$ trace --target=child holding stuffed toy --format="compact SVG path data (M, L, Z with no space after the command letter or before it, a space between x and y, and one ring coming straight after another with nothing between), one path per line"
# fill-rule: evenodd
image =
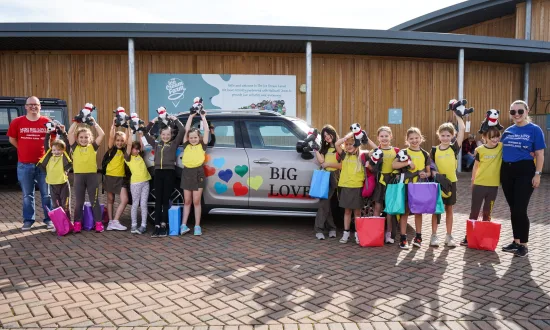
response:
M85 194L87 191L89 200L92 206L96 232L103 232L104 228L101 219L101 210L99 200L99 182L97 176L97 165L96 156L99 146L104 138L105 134L101 127L100 127L92 116L90 120L97 133L97 136L94 141L92 131L87 127L81 127L77 129L77 122L73 123L70 128L68 134L68 139L72 152L74 179L75 200L74 223L74 233L80 232L82 228L82 215L85 198Z
M361 158L361 153L360 148L355 146L356 140L352 132L335 142L335 147L341 162L341 171L338 186L341 188L339 206L345 209L344 216L344 233L339 243L347 243L350 235L351 219L351 212L357 218L361 216L361 210L363 206L363 201L361 193L364 184L365 176L365 170ZM355 233L355 241L359 244L357 233Z
M393 138L391 128L387 126L380 126L377 131L377 135L379 146L375 149L371 150L370 155L369 167L371 171L378 172L376 185L372 197L375 203L374 210L374 216L379 216L382 212L385 200L386 187L391 177L392 172L394 172L392 165L393 160L396 158L399 149L391 146L391 142ZM391 219L391 215L386 215L386 222L385 243L390 244L395 243L391 236L392 226Z
M174 188L174 184L176 180L175 166L176 162L176 152L183 139L185 132L185 128L175 116L166 117L177 126L178 130L177 136L172 141L172 126L161 126L160 133L160 141L156 141L154 137L149 134L151 129L157 122L159 117L154 118L147 127L145 137L148 143L153 147L154 153L154 164L155 169L154 176L155 202L155 228L151 237L167 237L168 214L170 198Z
M69 143L64 125L58 125L59 129L57 132L58 136L52 143L50 140L51 132L46 133L44 144L45 154L39 161L37 166L46 172L46 181L49 185L53 207L62 207L69 219L71 218L70 205L70 186L67 174L72 167L72 161L65 149Z
M320 150L314 149L316 157L322 168L330 172L328 199L320 199L318 210L316 215L314 229L316 233L316 238L320 240L325 240L324 231L327 226L328 227L329 233L328 232L329 238L336 238L336 226L334 222L331 207L331 199L338 185L338 181L340 173L341 165L337 158L337 152L335 147L335 143L339 138L335 129L330 125L326 125L322 128L321 133L322 140Z
M195 218L194 235L198 236L202 235L202 230L200 226L201 212L201 200L205 182L205 176L203 167L209 136L208 124L204 112L197 111L189 115L185 128L186 134L183 140L184 149L182 159L182 163L184 166L182 174L181 187L184 192L184 208L182 224L180 230L180 234L182 235L190 231L187 225L192 203L193 204ZM198 113L201 117L202 125L205 129L202 137L199 128L191 128L192 120Z
M151 176L143 159L143 145L141 141L142 131L137 132L138 141L131 142L133 141L131 139L127 139L127 144L125 156L125 161L131 173L130 184L130 190L132 195L131 222L131 234L142 234L146 232L147 220L147 205L149 193L149 181L151 180ZM141 207L141 225L138 229L137 220L138 207ZM127 136L131 136L129 127L127 130Z
M420 144L425 141L419 128L411 127L407 130L406 137L406 143L408 148L400 151L397 157L392 164L393 169L402 170L407 178L404 183L414 182L418 182L418 179L426 179L430 177L430 158L428 152L421 148ZM410 212L407 204L404 214L400 217L400 228L401 234L399 247L402 249L408 249L407 237L406 233L408 216ZM421 247L422 239L421 233L422 225L422 214L414 214L416 234L412 244L417 247ZM403 159L402 155L406 155L405 159Z
M103 185L104 189L107 193L107 212L110 220L106 230L119 230L123 231L128 228L122 225L119 220L129 200L128 193L128 183L126 179L127 173L124 158L127 136L125 132L121 131L117 131L115 124L118 118L114 118L110 131L108 144L108 148L102 162L102 168L104 176L104 180ZM113 215L114 207L115 195L119 195L120 201L115 213Z
M490 127L483 133L484 145L480 146L475 149L475 160L474 167L472 171L472 188L471 211L468 219L477 220L481 209L483 203L483 221L491 221L491 215L498 192L498 188L500 184L500 173L502 161L503 144L500 142L501 132L495 127ZM467 237L459 245L467 246Z
M445 206L446 222L446 235L444 244L450 247L455 247L456 245L452 236L453 216L453 206L457 200L457 176L456 171L458 163L457 158L460 148L464 139L465 128L465 124L462 118L455 113L458 124L458 134L455 130L453 123L445 123L439 126L437 133L440 143L437 147L432 147L431 158L434 163L437 170L432 172L432 176L438 181L438 174L445 177L451 184L451 188L449 194L442 193L442 199ZM430 241L430 246L439 246L439 240L437 236L437 229L441 216L433 214L432 217L432 235ZM451 142L455 134L456 138L455 142Z

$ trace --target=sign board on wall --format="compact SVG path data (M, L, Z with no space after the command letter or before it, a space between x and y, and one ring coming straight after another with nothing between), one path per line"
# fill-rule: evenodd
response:
M402 109L400 108L389 108L388 115L388 123L391 124L402 124Z
M195 97L199 96L203 98L203 104L206 110L213 109L233 110L244 109L262 109L274 111L290 116L296 116L296 75L242 75L220 74L148 74L149 120L157 116L156 109L163 105L169 114L175 115L181 112L187 112L191 106Z

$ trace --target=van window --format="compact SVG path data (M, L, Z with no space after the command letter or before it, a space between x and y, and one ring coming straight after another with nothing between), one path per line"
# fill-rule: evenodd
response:
M256 121L247 121L246 124L252 148L286 150L292 150L296 148L296 144L299 139L294 132L287 127L284 122Z
M11 121L12 120L18 117L18 113L16 108L14 108L0 107L0 130L7 130Z
M61 124L66 125L63 115L63 113L62 109L58 108L42 108L40 112L42 116L48 117L52 120L56 120L60 122Z
M215 127L213 128L215 137L213 140L210 135L208 146L215 147L236 147L235 132L235 125L234 121L230 120L208 120L209 123ZM192 127L200 128L200 117L199 120L193 120ZM203 129L200 133L204 134Z

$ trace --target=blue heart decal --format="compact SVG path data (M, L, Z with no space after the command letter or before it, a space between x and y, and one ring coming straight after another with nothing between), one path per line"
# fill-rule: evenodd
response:
M182 154L183 150L183 149L182 147L178 147L176 150L176 157L178 157Z
M216 168L220 169L219 168L223 167L223 166L225 163L225 159L223 158L217 158L213 160L213 164Z
M229 181L233 175L233 173L230 169L226 169L226 170L219 171L218 175L220 179L226 182L230 182Z
M219 182L217 182L214 184L214 188L217 194L222 194L227 191L228 188L227 185L224 184Z

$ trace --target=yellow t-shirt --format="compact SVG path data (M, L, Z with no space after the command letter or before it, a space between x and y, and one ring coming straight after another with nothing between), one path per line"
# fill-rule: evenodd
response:
M72 146L73 152L72 151L73 165L73 173L97 173L97 165L96 156L98 147L96 143L94 142L85 147L81 146L76 143Z
M46 166L46 183L51 184L49 185L63 184L67 182L68 178L63 165L63 154L57 157L52 155L49 160Z
M427 152L421 148L420 150L411 150L410 148L406 148L407 152L411 160L411 162L415 164L415 169L413 170L409 167L409 172L423 171L430 164L430 160L429 156ZM419 177L415 176L412 180L413 183L418 181ZM406 183L410 182L408 179Z
M324 156L324 159L326 163L338 163L336 149L333 147L329 147L331 148L328 148L327 152ZM328 167L324 169L328 171L334 171L338 170L337 168L329 167Z
M456 171L458 165L457 158L458 150L456 144L450 144L449 148L442 150L439 146L435 147L435 155L432 154L438 172L445 175L447 179L451 182L458 182Z
M502 161L502 152L503 146L500 141L495 148L489 148L485 145L478 146L475 150L475 158L479 163L475 174L474 183L475 185L488 186L494 186L498 187L500 184L500 172Z
M124 158L124 154L121 150L117 150L117 151L106 167L106 174L107 176L118 177L124 177L125 175Z
M354 188L362 188L364 183L365 177L365 172L364 165L362 165L360 161L358 165L358 156L354 154L347 154L346 152L342 152L340 156L342 165L342 167L338 184L339 187Z
M184 150L182 158L182 163L184 167L189 168L195 168L203 165L205 158L205 153L206 147L202 141L198 144L193 146L188 142L184 143Z
M388 148L390 149L380 149L383 153L383 159L382 163L381 172L383 174L388 174L393 172L394 171L392 165L393 160L395 159L397 154L396 153L395 149L392 147Z
M130 183L136 183L145 182L151 180L151 177L146 165L142 157L138 155L139 156L130 156L130 160L126 162L131 172L131 176Z

